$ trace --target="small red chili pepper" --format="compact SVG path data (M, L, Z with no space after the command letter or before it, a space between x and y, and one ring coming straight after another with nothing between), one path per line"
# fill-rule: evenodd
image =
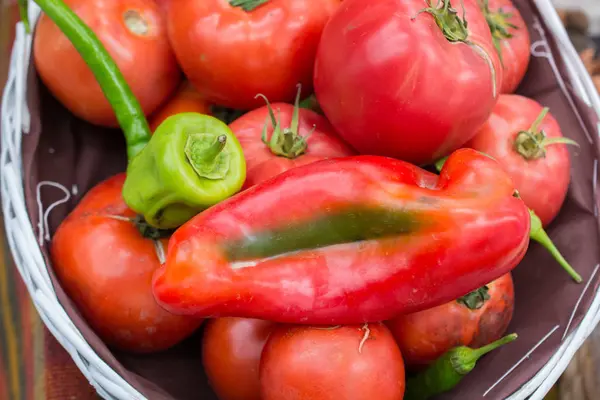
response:
M326 160L295 168L251 188L203 212L178 229L170 239L166 263L154 275L153 286L155 297L162 306L173 313L209 317L237 316L306 324L350 324L389 319L402 313L413 312L443 304L466 294L512 270L524 256L529 242L530 216L524 202L515 196L512 182L497 162L471 149L460 149L450 156L439 177L408 163L384 157L360 156Z

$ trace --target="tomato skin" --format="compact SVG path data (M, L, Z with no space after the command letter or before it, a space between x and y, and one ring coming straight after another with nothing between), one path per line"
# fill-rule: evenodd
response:
M518 28L507 27L508 31L513 37L501 40L500 45L502 54L503 68L504 72L501 93L508 94L515 92L526 73L530 60L530 50L531 44L529 32L525 22L519 11L514 5L512 0L489 0L488 4L491 12L497 12L501 10L504 13L512 15L505 20Z
M152 113L175 89L182 78L166 34L166 25L159 7L153 0L66 0L65 3L93 30L115 61L142 107L146 115ZM91 71L68 39L44 13L38 22L34 38L33 53L36 68L42 80L56 98L75 115L93 124L111 127L118 127L115 114ZM147 30L146 34L136 34L128 28L124 15L128 12L136 12L146 24ZM141 23L135 29L143 29Z
M498 161L510 176L524 203L535 212L542 221L544 227L548 226L557 215L565 199L570 181L570 159L566 144L554 144L546 147L546 157L532 160L526 159L514 150L514 141L518 132L529 129L532 124L542 111L543 107L537 101L518 95L501 95L489 119L482 127L474 138L465 145L490 155ZM540 126L548 138L563 137L559 124L549 112Z
M168 117L179 113L188 112L194 112L207 115L211 115L211 109L210 105L206 100L188 81L184 81L176 93L149 118L149 123L151 132L154 132L159 125Z
M341 137L361 154L389 156L416 164L425 164L447 155L470 139L489 116L502 83L502 68L492 41L490 30L476 0L463 0L468 23L469 40L479 46L487 54L488 60L470 46L462 43L452 44L446 39L429 13L418 14L427 4L422 0L381 0L375 1L345 0L324 29L317 55L314 80L316 97L325 114ZM489 62L493 65L494 75Z
M498 339L504 334L512 318L514 310L514 291L513 280L509 272L488 285L490 297L481 308L472 310L463 304L454 301L429 309L419 312L400 316L385 322L393 334L402 352L407 368L412 369L419 369L428 365L452 348L461 345L479 347Z
M342 326L335 328L283 325L273 331L263 351L260 368L261 394L263 400L293 400L308 399L315 400L338 399L372 400L375 393L378 400L401 400L404 394L405 384L405 372L401 353L390 332L382 323L367 324L369 331L367 340L361 345L366 333L364 327L357 325Z
M220 400L260 400L259 367L261 355L265 344L271 332L276 324L269 321L255 319L237 318L217 318L206 323L202 344L202 351L203 365L211 385Z
M268 107L264 106L245 114L230 124L231 129L239 140L244 152L246 163L246 180L243 189L251 187L292 168L328 158L341 157L355 155L354 151L339 138L327 120L316 112L306 109L299 109L299 134L304 137L310 134L306 140L308 145L305 153L292 159L274 154L261 139L263 128L267 123L267 138L270 138L273 132L273 126L267 119L269 115ZM272 107L283 128L290 127L293 114L294 106L284 103L274 103Z
M168 20L169 37L180 65L187 76L197 88L202 88L202 92L213 103L237 109L253 109L263 104L261 99L255 99L260 92L273 102L291 102L296 94L296 84L301 83L307 95L311 89L315 54L323 27L340 4L340 0L272 0L249 12L230 6L227 0L178 0L176 7L169 7Z
M102 182L89 191L67 218L62 222L52 240L51 253L54 270L64 290L93 329L108 345L130 352L146 353L167 349L187 337L199 327L203 320L170 314L159 306L154 299L151 289L152 274L160 265L153 241L142 237L136 227L130 222L117 219L124 217L131 218L136 216L122 200L121 191L126 174L119 174ZM164 250L168 240L163 240Z

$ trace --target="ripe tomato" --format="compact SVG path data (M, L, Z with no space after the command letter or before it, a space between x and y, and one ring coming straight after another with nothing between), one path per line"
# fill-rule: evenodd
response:
M426 366L454 347L462 345L480 347L499 339L505 332L512 318L514 307L514 288L511 274L508 273L480 289L449 303L419 312L400 316L385 323L392 332L402 352L407 368L417 369Z
M361 326L340 326L331 328L303 326L279 326L272 332L263 351L260 367L261 396L263 400L294 400L299 399L326 400L353 399L401 400L404 394L405 384L405 373L402 355L389 330L381 322Z
M294 167L311 163L322 159L349 156L355 153L337 135L329 123L325 118L313 111L298 107L298 97L295 106L284 103L269 104L245 114L229 125L238 139L243 149L246 162L246 178L244 189L253 186Z
M275 102L293 101L296 84L300 83L310 92L316 50L323 27L340 4L340 0L271 0L247 12L244 8L251 8L262 2L255 0L237 1L241 6L232 6L233 0L178 0L175 6L169 8L168 18L169 36L174 50L181 66L187 76L197 88L202 88L202 92L213 103L237 109L251 109L260 106L262 100L254 98L260 92Z
M259 367L262 352L269 335L275 326L273 322L255 319L229 318L210 319L205 328L202 344L202 356L204 368L213 389L220 400L260 400Z
M317 99L325 114L341 137L360 153L393 157L417 164L428 163L448 154L461 146L472 137L488 117L496 101L502 82L502 71L499 58L494 48L490 30L476 0L457 1L458 15L454 15L451 8L446 10L449 0L430 0L432 4L439 4L441 8L419 13L428 4L422 0L379 0L375 1L345 0L324 29L316 60L314 83ZM445 34L460 39L458 43L449 41L436 23L432 13L448 19ZM462 18L462 2L468 25L468 31ZM471 44L461 43L467 39Z
M465 145L490 155L497 160L511 177L525 204L537 214L545 227L553 220L560 210L566 196L570 179L570 162L568 150L565 143L575 143L563 137L559 124L551 114L543 115L544 108L534 100L518 95L501 95L489 119L474 138ZM535 123L537 118L543 118L540 124Z
M155 242L142 236L135 223L131 221L136 215L126 206L121 194L125 174L119 174L102 182L92 189L61 224L52 239L51 252L54 270L64 290L93 329L107 344L127 351L144 353L163 350L172 346L187 337L199 327L202 320L170 314L159 306L154 299L151 288L152 274L160 265ZM165 250L168 241L161 240Z
M483 0L482 7L492 34L495 46L501 57L504 72L501 93L513 93L521 82L527 70L530 59L530 47L531 45L529 33L526 25L520 13L511 0Z
M167 103L160 107L149 119L149 123L151 132L154 132L159 125L168 117L179 113L188 112L194 112L204 114L211 114L210 104L206 100L188 81L184 81L173 97L169 99Z
M181 75L167 38L165 21L157 4L152 0L65 0L66 4L93 30L113 58L147 115L154 111L176 88L180 80ZM75 115L94 124L114 127L118 126L115 114L91 71L68 39L44 13L36 27L33 49L33 54L36 68L43 82L60 102Z

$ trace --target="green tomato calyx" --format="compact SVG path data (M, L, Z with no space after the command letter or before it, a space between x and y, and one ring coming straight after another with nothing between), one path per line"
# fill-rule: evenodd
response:
M427 13L433 16L436 23L441 30L448 41L453 42L462 42L466 43L468 39L469 33L467 28L468 24L466 18L464 4L462 8L462 16L458 16L458 11L452 7L450 0L438 0L435 5L432 4L433 0L429 0L429 6L419 11L418 15L422 13Z
M299 119L300 103L301 85L298 85L298 90L295 101L292 119L289 127L282 128L280 118L277 118L269 101L264 95L259 94L255 97L260 97L265 100L269 114L263 128L261 137L263 142L271 151L275 155L293 159L303 154L307 151L308 145L307 140L316 128L315 125L309 133L304 136L300 135L299 130ZM274 129L269 139L267 132L269 121Z
M238 7L247 12L253 11L253 10L262 5L268 2L270 0L229 0L229 4L233 7Z
M514 145L514 150L527 160L533 160L546 157L546 147L555 144L566 144L578 146L578 143L573 140L563 137L547 138L546 133L539 127L550 110L546 107L545 107L528 130L521 131L517 133Z
M483 286L457 299L457 302L465 306L471 310L475 310L480 309L484 305L486 301L490 299L489 290L488 286Z

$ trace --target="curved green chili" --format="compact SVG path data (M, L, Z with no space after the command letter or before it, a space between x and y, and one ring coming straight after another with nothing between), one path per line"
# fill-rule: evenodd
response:
M506 344L516 340L518 334L511 334L478 349L473 349L466 346L455 347L447 352L439 358L425 370L407 380L406 390L404 400L425 400L436 395L452 390L469 373L474 369L478 360L484 355Z
M44 12L59 28L71 42L82 57L93 73L107 99L111 105L126 139L128 160L131 161L149 142L151 135L148 123L141 107L115 62L92 30L61 0L34 0ZM26 8L20 10L26 13Z

